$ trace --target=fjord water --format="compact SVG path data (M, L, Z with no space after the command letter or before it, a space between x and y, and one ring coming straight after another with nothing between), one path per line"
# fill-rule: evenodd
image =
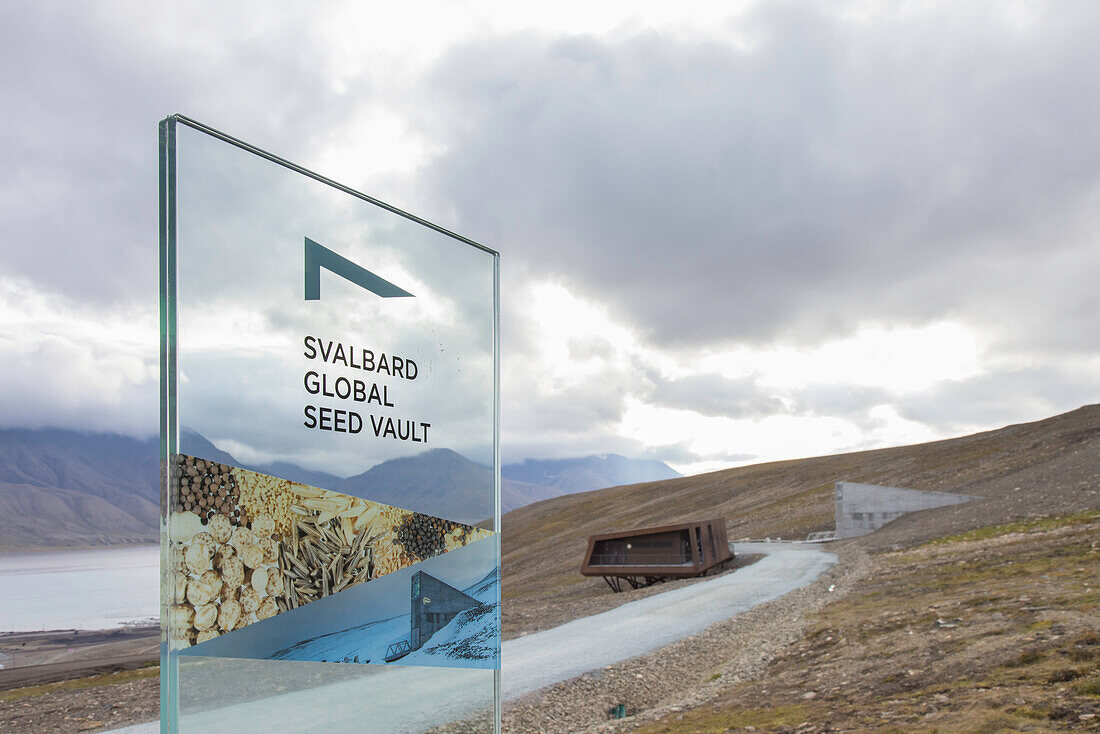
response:
M0 632L66 629L94 630L116 628L119 624L155 621L159 618L159 548L153 544L121 548L0 554Z

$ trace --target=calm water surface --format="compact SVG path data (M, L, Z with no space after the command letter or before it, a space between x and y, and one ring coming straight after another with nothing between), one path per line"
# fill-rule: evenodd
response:
M30 631L60 629L109 629L124 623L156 620L159 616L159 548L155 545L111 549L0 554L0 631Z

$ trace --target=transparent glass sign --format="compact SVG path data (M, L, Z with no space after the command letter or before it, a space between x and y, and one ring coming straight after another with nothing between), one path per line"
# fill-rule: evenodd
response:
M181 116L161 122L162 531L162 732L423 732L459 722L472 730L499 731L500 601L498 386L498 258L497 253Z

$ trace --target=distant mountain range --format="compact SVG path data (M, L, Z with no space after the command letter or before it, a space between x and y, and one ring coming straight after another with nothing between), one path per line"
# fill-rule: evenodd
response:
M683 476L662 462L651 460L632 460L616 454L605 454L584 457L552 460L539 460L529 459L521 463L508 464L502 467L502 478L558 489L555 496L631 484L677 478Z
M27 549L156 542L158 538L159 492L159 463L157 439L139 440L115 434L56 430L0 429L0 552ZM436 449L417 455L383 462L358 475L345 478L283 462L247 466L193 430L181 435L181 451L224 463L463 522L476 523L493 516L486 489L491 486L491 470L449 449ZM556 496L617 485L680 476L663 463L606 455L505 465L502 470L502 513Z
M0 431L0 550L147 542L157 541L159 509L159 451L156 439L141 441L120 435L101 433L87 434L73 431L8 429Z

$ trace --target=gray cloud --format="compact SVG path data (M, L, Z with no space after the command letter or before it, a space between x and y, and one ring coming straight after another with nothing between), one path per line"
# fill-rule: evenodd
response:
M626 388L629 383L624 376L609 370L598 376L575 385L546 392L533 385L514 389L513 395L519 399L505 405L509 431L518 435L549 434L583 436L590 442L594 436L602 436L613 430L625 411Z
M731 379L715 374L700 374L672 380L651 376L654 388L645 397L655 405L693 411L705 416L722 416L735 419L754 418L785 411L783 404L777 397L768 394L757 385L755 377L749 376Z
M355 83L356 95L335 92L324 54L307 54L306 49L325 49L309 19L312 9L288 7L273 15L268 5L95 4L48 2L3 4L0 10L0 64L5 70L0 87L7 111L0 123L0 234L6 250L2 272L31 279L41 288L100 303L155 299L157 250L157 120L178 111L278 150L287 157L307 158L357 106L371 100L371 88L363 82ZM262 32L241 32L262 23Z
M758 457L753 454L741 453L731 450L727 451L703 453L692 451L684 441L678 443L660 446L649 447L641 454L640 458L649 458L674 464L687 465L707 461L719 461L731 463L738 463L750 461Z
M891 402L896 396L885 388L863 386L856 384L819 384L798 390L791 396L794 404L792 411L797 414L826 416L830 415L848 418L855 418L864 414L873 407Z
M956 434L973 431L977 427L996 427L1030 420L1071 410L1081 406L1080 395L1090 395L1093 403L1100 394L1100 376L1079 374L1059 367L1039 366L1006 370L962 380L946 381L923 393L897 397L894 401L900 416L925 424L944 434Z
M1100 62L1094 41L1100 7L1089 3L1040 6L1033 21L1021 27L990 4L953 5L900 19L850 20L817 5L771 3L760 6L741 27L756 43L749 49L646 32L620 39L519 37L481 39L444 55L432 79L423 127L447 147L426 173L440 201L454 207L460 227L539 271L563 277L641 328L654 343L696 345L720 341L819 340L850 331L861 320L916 324L961 317L1005 339L1036 339L1078 350L1100 343L1100 298L1092 283L1100 258L1090 226L1100 174L1100 148L1094 135L1100 119Z

